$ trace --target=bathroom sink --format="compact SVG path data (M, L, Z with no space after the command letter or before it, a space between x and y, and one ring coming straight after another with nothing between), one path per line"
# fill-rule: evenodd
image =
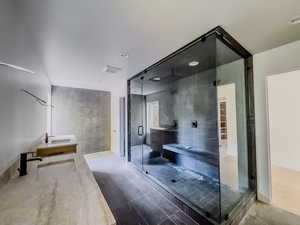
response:
M53 144L59 144L66 143L71 141L71 139L53 139L55 140L51 140L50 143Z
M37 156L40 157L45 157L59 155L68 154L77 152L77 144L78 144L74 135L59 135L57 136L51 136L48 141L48 143L41 143L37 148Z

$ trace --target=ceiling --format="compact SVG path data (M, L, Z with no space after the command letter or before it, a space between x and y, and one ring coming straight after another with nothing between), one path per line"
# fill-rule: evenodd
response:
M288 21L300 14L300 0L270 0L266 1L256 0L229 0L225 1L211 0L191 0L187 1L177 0L64 0L16 0L19 12L31 33L36 44L48 75L53 84L66 86L91 87L97 89L106 89L120 81L132 76L218 25L220 25L233 36L247 49L254 54L300 39L300 25L290 25ZM122 71L116 74L108 74L102 71L106 65L121 67ZM120 53L128 53L129 58L121 57Z

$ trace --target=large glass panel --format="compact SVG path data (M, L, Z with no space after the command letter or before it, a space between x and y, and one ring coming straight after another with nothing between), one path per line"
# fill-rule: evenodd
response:
M131 161L138 169L142 170L142 164L143 156L142 158L143 150L143 145L145 137L144 130L144 126L143 124L145 112L145 102L143 94L142 96L143 88L143 77L138 77L131 80L130 85L130 141L130 155Z
M221 216L224 219L248 191L249 187L248 172L247 134L246 113L245 80L245 64L244 59L221 41L217 40L216 44L217 50L217 77L218 85L217 89L218 107L218 114L220 169Z
M146 104L145 128L146 134L143 150L143 169L154 179L192 208L212 219L219 220L220 216L219 154L218 131L217 89L216 68L216 37L212 35L204 41L199 42L152 69L145 74L143 84L143 94Z
M220 223L225 220L242 199L248 197L251 190L249 183L247 135L246 91L245 78L245 59L235 52L226 40L213 34L180 50L130 82L131 149L131 161L167 190L172 193L184 203L201 214Z

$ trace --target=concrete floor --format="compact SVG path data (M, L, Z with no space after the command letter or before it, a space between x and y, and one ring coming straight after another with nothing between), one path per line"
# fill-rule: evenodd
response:
M243 221L240 225L300 225L300 217L296 215L270 205L265 204L257 202L250 210L247 215Z

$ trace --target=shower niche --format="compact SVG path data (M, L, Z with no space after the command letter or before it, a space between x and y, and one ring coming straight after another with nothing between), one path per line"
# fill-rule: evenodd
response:
M142 172L158 186L171 199L182 209L193 217L196 221L209 224L233 223L255 196L256 190L255 149L253 103L252 56L221 27L217 27L128 80L128 159L135 168Z

